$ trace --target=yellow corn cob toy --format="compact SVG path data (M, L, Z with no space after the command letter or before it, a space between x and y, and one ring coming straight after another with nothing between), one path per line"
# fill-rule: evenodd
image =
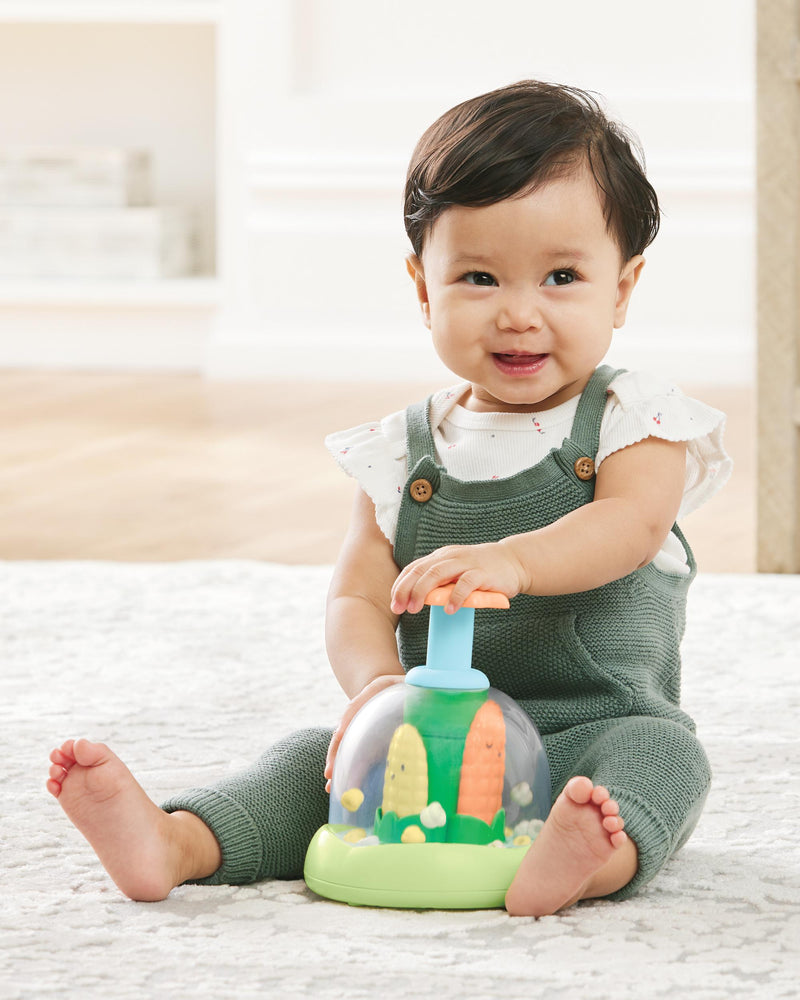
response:
M505 727L502 711L496 702L489 700L482 705L473 719L465 744L462 762L457 810L459 814L475 816L490 825L501 806L505 765Z
M426 750L422 739L418 731L413 725L405 723L396 730L390 743L385 774L382 808L384 813L392 811L400 818L420 813L428 803L428 767Z

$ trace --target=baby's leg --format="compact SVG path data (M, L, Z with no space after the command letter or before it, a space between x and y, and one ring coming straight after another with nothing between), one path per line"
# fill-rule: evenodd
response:
M544 736L554 788L564 787L535 843L531 846L506 901L514 913L551 912L579 899L613 894L615 899L627 898L653 878L690 835L700 815L710 782L710 771L706 755L693 733L686 726L669 719L638 716L581 726ZM606 860L592 869L580 840L574 832L587 829L592 852L606 853ZM566 884L563 891L547 888L559 866ZM554 855L577 852L577 859L554 861ZM577 773L590 776L574 783L568 777ZM576 889L582 871L587 874L585 882ZM613 817L625 818L618 827ZM587 788L594 789L587 798Z
M126 895L139 900L163 899L177 885L187 881L214 884L248 884L268 877L301 878L305 853L313 834L327 820L328 806L324 775L325 760L332 733L331 729L309 729L292 734L269 749L253 766L206 788L190 789L159 807L149 799L125 765L102 744L69 741L53 753L48 789L59 799L68 816L89 841L107 871Z
M220 848L214 836L199 818L187 812L165 813L149 798L128 769L105 745L82 739L66 742L52 753L48 789L59 801L67 815L89 842L111 877L124 894L135 900L148 901L164 899L174 887L189 879L211 875L221 864Z
M553 913L581 899L603 896L620 889L632 879L637 869L637 851L634 843L624 831L624 821L619 814L619 807L603 786L594 786L589 778L580 776L570 780L554 804L544 826L525 856L506 896L506 908L511 915L541 916Z
M222 849L222 865L209 877L191 879L209 884L248 884L268 878L297 879L302 877L306 851L314 834L328 819L329 797L325 790L325 760L333 731L327 728L310 728L295 732L274 744L247 769L226 777L209 787L190 789L161 805L169 813L187 810L199 817L214 834Z

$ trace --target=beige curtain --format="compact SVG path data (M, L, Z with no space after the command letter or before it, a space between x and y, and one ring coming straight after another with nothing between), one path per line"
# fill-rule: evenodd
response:
M800 396L798 370L800 359L800 123L800 0L757 0L758 74L758 394L758 569L763 572L800 572Z

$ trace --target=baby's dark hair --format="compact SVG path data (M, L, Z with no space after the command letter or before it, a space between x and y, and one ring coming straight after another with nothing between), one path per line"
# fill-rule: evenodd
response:
M661 218L656 194L645 175L643 154L637 140L621 126L608 118L593 94L575 88L527 80L485 94L453 107L428 128L416 146L408 170L405 192L405 227L415 253L421 257L426 238L438 217L450 206L479 207L529 193L547 181L571 174L582 164L587 164L600 190L607 229L618 245L624 261L640 253L655 239Z

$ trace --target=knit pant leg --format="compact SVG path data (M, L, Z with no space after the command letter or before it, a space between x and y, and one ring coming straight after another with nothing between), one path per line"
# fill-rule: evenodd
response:
M329 797L325 791L324 765L333 730L315 728L298 731L272 746L252 766L209 787L189 790L172 798L161 806L167 812L185 810L196 814L212 831L221 845L222 865L211 877L197 880L197 884L248 884L268 878L292 879L301 878L306 850L316 830L327 822Z
M619 804L626 831L638 848L639 868L631 882L609 898L624 899L633 895L656 875L666 862L687 840L699 819L711 781L710 766L702 746L689 729L669 719L638 716L608 721L601 727L587 726L546 737L555 797L569 778L576 775L586 775L597 785L604 785Z

